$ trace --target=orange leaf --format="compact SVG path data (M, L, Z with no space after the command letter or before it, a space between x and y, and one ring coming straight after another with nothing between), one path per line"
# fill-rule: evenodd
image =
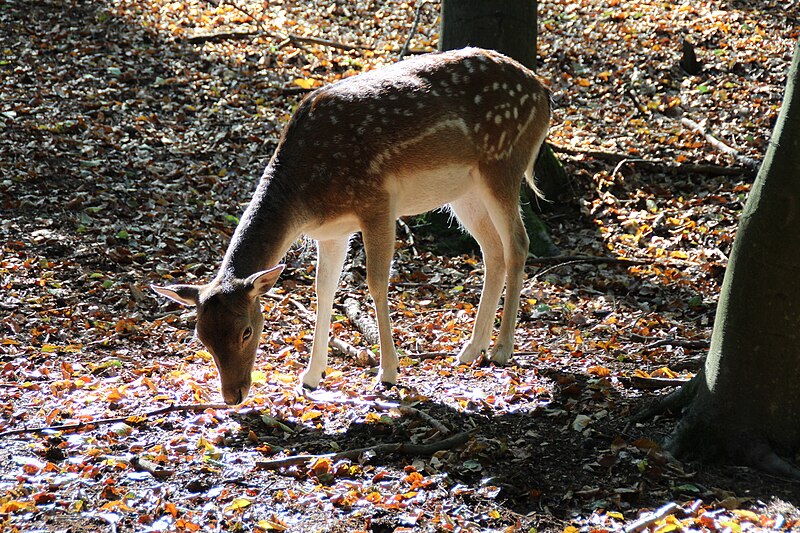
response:
M600 366L593 366L588 368L589 374L598 375L596 376L605 377L610 376L611 373L610 369Z
M113 388L107 395L106 400L111 403L116 403L120 401L124 398L124 394L117 388Z

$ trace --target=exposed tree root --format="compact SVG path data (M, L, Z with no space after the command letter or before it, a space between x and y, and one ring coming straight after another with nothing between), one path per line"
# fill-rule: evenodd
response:
M699 388L699 384L704 378L704 373L702 370L691 379L691 380L675 391L667 395L654 399L651 403L635 414L631 418L632 423L638 423L668 411L677 412L681 411L690 404L695 397Z
M760 437L740 439L730 443L733 449L728 452L732 455L735 453L741 456L743 462L757 469L780 478L800 483L800 469L778 456L772 447Z

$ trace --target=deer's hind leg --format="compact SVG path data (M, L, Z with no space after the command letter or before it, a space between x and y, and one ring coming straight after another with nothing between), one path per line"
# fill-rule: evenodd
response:
M505 273L505 262L502 242L479 192L474 192L450 204L451 209L461 223L477 241L481 248L484 265L484 281L477 313L471 338L461 349L458 359L460 363L471 363L484 351L488 351L499 299L503 289Z
M524 274L524 269L529 247L529 239L522 221L519 202L519 195L521 180L525 170L524 165L511 165L499 163L485 166L481 170L485 186L490 192L482 197L484 204L502 243L506 283L504 304L500 329L491 353L491 360L499 364L506 364L511 357L514 347L514 335Z

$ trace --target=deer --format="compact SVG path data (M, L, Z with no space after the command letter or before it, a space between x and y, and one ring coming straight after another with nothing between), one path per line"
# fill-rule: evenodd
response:
M196 306L196 336L212 355L220 377L221 393L226 404L237 405L247 397L264 322L260 298L274 286L285 267L279 261L302 235L316 241L316 317L309 363L300 376L301 386L312 390L318 388L327 367L329 335L334 300L352 235L360 231L366 256L366 280L378 324L379 350L378 382L390 387L397 383L399 362L392 334L388 293L398 217L415 215L446 206L480 246L484 268L483 285L471 335L459 352L457 362L469 365L485 353L494 364L506 365L511 357L529 242L521 217L519 195L523 177L536 192L533 167L548 131L551 112L549 91L530 69L497 52L476 48L426 54L343 79L313 91L302 100L284 128L276 148L232 236L216 276L207 284L152 285L154 292L186 306ZM505 294L499 331L489 353L494 322L504 287Z

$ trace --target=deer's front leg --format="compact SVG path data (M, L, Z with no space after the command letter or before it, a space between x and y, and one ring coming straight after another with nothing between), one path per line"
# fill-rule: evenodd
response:
M327 366L327 354L333 301L340 277L348 246L349 239L317 242L318 258L316 276L317 313L310 360L307 368L301 375L301 382L303 386L312 389L317 388Z
M380 350L380 367L378 378L380 383L392 385L396 383L399 364L393 340L388 301L388 286L391 264L395 243L395 228L396 220L393 212L388 210L369 220L364 220L362 233L366 254L367 284L374 303L378 325Z

